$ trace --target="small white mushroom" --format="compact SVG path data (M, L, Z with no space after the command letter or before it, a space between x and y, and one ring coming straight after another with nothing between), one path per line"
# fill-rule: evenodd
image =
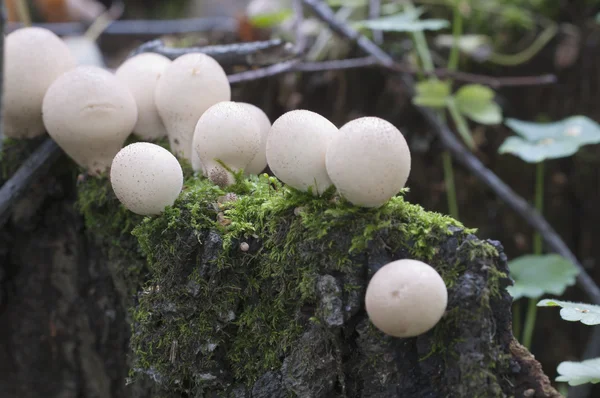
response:
M236 171L247 167L259 151L261 143L261 132L259 123L256 119L254 113L245 106L237 102L225 101L211 106L200 118L196 126L193 141L193 146L203 167L203 174L216 184L222 186L230 185L235 182L232 174L218 162L224 163L229 169Z
M127 60L116 70L115 75L122 81L127 84L136 101L138 110L138 118L136 126L134 128L134 133L143 139L152 141L166 136L167 132L163 122L158 112L154 98L154 94L156 86L164 70L171 64L171 60L166 57L159 54L151 53L141 53Z
M42 104L45 93L54 80L64 73L76 67L76 61L69 49L61 39L49 30L36 27L16 29L5 37L4 59L5 63L4 70L3 119L4 133L7 137L18 138L31 138L44 134L45 130L42 118Z
M129 145L120 150L114 158L111 168L110 175L112 188L120 202L129 210L139 215L151 215L160 214L166 206L172 206L183 188L183 174L182 169L178 161L169 151L158 145L145 142L137 142Z
M325 158L327 149L334 137L340 133L337 127L321 115L307 110L296 110L285 113L273 123L267 139L266 154L269 167L276 177L288 185L301 191L308 191L311 187L313 195L319 195L332 185L325 166Z
M90 175L97 175L108 170L113 159L131 132L137 120L137 109L135 101L127 86L119 80L111 73L101 68L93 66L79 66L58 78L49 88L43 102L43 120L49 134L57 143L74 161L87 170Z
M393 337L413 337L427 332L437 324L446 310L448 296L447 289L443 280L436 270L429 265L417 260L406 259L394 261L385 265L372 276L366 291L365 304L367 313L372 323L383 332Z
M200 117L211 106L222 101L231 101L231 89L226 74L223 69L215 59L202 53L193 53L181 56L172 62L164 71L156 86L155 93L155 101L159 114L165 125L168 133L171 149L176 155L192 162L192 142L196 125ZM200 165L196 164L195 171Z
M246 108L253 113L259 124L261 133L261 142L259 150L252 161L244 170L246 175L253 174L259 174L267 167L266 150L266 145L269 132L271 128L271 123L268 117L263 110L253 104L238 102L238 103Z
M362 117L349 122L340 128L340 133L334 138L327 151L326 162L327 172L340 194L353 204L365 207L377 207L382 205L399 192L404 186L410 173L411 163L411 155L405 139L401 132L390 123L382 119L374 117Z

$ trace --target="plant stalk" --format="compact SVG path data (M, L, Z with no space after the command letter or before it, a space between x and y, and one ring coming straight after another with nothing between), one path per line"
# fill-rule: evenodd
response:
M529 300L523 333L522 343L526 348L530 349L534 330L537 312L537 305L538 298L534 298ZM536 177L535 200L535 206L537 211L541 214L543 214L544 189L544 165L543 161L536 164ZM533 239L533 255L541 255L543 250L543 243L541 235L539 233L535 233Z
M447 108L458 131L460 135L471 151L473 151L477 148L468 125L465 119L459 110L453 98L450 98L447 102Z
M459 215L455 185L454 178L454 173L452 161L452 157L448 151L444 151L442 155L443 159L444 179L446 188L447 198L449 213L453 218L458 220Z
M31 27L32 25L32 21L31 16L27 2L27 0L17 0L16 3L18 15L21 22L27 27Z

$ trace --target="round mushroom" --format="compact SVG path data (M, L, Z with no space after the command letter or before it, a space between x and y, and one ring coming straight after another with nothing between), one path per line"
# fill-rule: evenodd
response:
M371 321L379 330L391 336L404 338L417 336L431 330L439 321L447 308L447 289L443 280L436 270L429 265L417 260L405 259L391 262L385 265L373 275L367 287L365 300L366 310Z
M252 161L244 169L246 175L261 173L267 166L266 151L266 144L268 135L271 128L271 123L268 117L262 109L252 104L240 102L237 103L247 108L254 116L259 123L261 135L261 142L259 150Z
M193 141L193 146L203 167L203 174L220 187L230 185L235 182L233 176L227 169L234 171L246 168L252 161L260 149L262 136L259 122L252 111L246 106L237 102L225 101L211 106L200 118L196 126ZM219 162L223 163L227 168L223 167Z
M223 101L231 101L231 89L225 71L213 57L200 53L192 53L180 56L169 65L164 71L156 86L155 93L155 102L160 116L166 126L172 152L179 156L192 162L192 144L195 127L200 117L210 106ZM194 170L199 170L200 164L193 162Z
M400 131L390 123L382 119L374 117L362 117L349 122L340 128L340 133L333 138L326 155L326 166L328 174L341 195L353 204L364 207L378 207L382 205L399 192L404 186L409 176L411 165L411 156L406 140Z
M156 86L164 70L171 64L171 60L162 55L153 53L142 53L128 59L116 70L115 75L127 85L132 93L136 101L138 110L138 119L134 129L134 133L143 139L153 141L166 136L167 131L157 109L154 98L154 94Z
M301 191L307 191L312 190L313 195L320 195L333 184L326 171L325 160L327 149L334 137L340 133L337 127L324 117L311 111L305 110L294 110L281 115L273 124L268 135L266 149L266 155L269 167L276 177L288 185Z
M31 138L44 134L45 130L42 118L42 103L46 92L51 84L62 74L76 67L76 60L65 43L57 36L47 29L35 27L16 29L5 37L4 59L5 61L4 72L3 116L2 120L5 136L15 138Z
M110 172L110 177L112 188L120 202L129 210L139 215L153 215L160 214L166 206L172 206L183 188L183 171L177 159L167 149L155 144L144 142L137 142L129 145L121 149L114 158Z
M137 118L137 107L134 99L127 87L111 73L101 68L93 66L79 66L58 78L49 88L43 102L43 120L49 134L57 143L74 161L87 170L90 175L98 175L108 170L114 157L121 148L135 125Z

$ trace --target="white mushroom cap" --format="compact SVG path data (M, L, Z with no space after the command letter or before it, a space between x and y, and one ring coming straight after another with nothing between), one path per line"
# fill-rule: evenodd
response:
M157 83L165 69L171 64L171 60L166 57L159 54L151 53L141 53L127 60L116 70L115 75L125 83L127 84L136 101L138 109L138 118L136 126L134 128L134 133L140 137L147 140L155 140L166 136L167 132L156 106L154 98L154 94Z
M253 112L243 105L236 102L227 101L218 103L210 107L199 119L194 132L193 146L203 166L203 174L220 186L230 185L235 182L232 175L216 160L219 160L233 171L244 169L254 158L260 149L262 135L260 125Z
M158 145L145 142L137 142L129 145L120 150L113 160L110 173L111 184L116 196L125 207L136 214L145 215L151 215L160 214L166 206L172 206L183 188L183 174L181 166L175 157L166 149Z
M191 53L179 57L166 68L158 82L155 91L155 101L159 114L167 129L172 152L190 161L192 160L192 143L195 127L201 115L211 106L222 101L231 101L231 89L225 72L215 59L202 53Z
M321 115L307 110L296 110L285 113L273 123L267 139L266 154L270 169L280 180L292 187L302 191L307 191L311 186L313 194L319 195L332 185L325 166L325 157L328 146L334 137L340 133L337 127Z
M45 93L54 80L64 73L76 67L76 61L69 49L61 39L49 30L36 27L16 29L5 37L4 59L5 63L4 70L3 118L4 132L7 137L20 138L31 138L41 135L45 132L42 117L42 104Z
M62 38L63 42L67 45L72 53L76 57L78 65L91 65L101 67L105 67L104 57L96 41L92 40L85 36L66 36Z
M409 176L411 165L411 155L405 139L401 132L390 123L382 119L374 117L362 117L349 122L340 128L340 133L333 140L328 149L326 159L326 166L329 176L342 196L355 205L366 207L377 207L382 205L399 192L404 186Z
M96 175L108 170L113 158L121 148L135 125L137 118L137 109L135 101L127 86L106 70L93 66L79 66L58 78L49 88L43 101L43 120L49 134L70 157L92 175Z
M374 325L383 332L393 337L413 337L425 333L436 325L444 314L447 304L447 289L443 280L436 270L429 265L417 260L404 259L392 262L384 266L374 274L369 283L366 292L365 302L367 314Z
M266 151L266 145L269 132L271 128L271 123L268 117L263 110L253 104L238 102L238 103L246 108L253 113L259 124L261 133L261 144L259 150L250 164L244 168L246 175L253 174L258 174L264 170L267 166Z

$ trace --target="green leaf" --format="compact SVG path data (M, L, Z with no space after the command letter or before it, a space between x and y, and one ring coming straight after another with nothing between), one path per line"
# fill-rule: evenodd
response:
M446 82L432 79L417 83L415 88L416 94L413 98L412 102L416 105L434 108L445 108L447 99L450 97L451 91L450 85Z
M506 288L516 301L520 297L537 298L545 294L551 294L559 296L563 294L567 287L575 284L575 279L579 272L575 265L560 255L552 254L539 256L535 255L525 255L509 262L510 276L515 281L514 285Z
M573 116L561 121L550 123L536 123L523 121L515 119L506 119L505 124L516 132L520 137L508 137L499 149L499 153L510 153L519 157L526 162L535 163L546 160L571 156L577 152L581 146L600 143L600 125L592 120L584 116Z
M287 8L280 11L269 13L262 14L254 16L250 18L250 22L254 27L259 28L268 28L276 26L280 24L289 18L293 15L293 10Z
M600 358L593 358L595 359L590 359L579 362L566 361L559 364L557 368L559 375L555 380L559 382L568 382L569 385L574 386L589 383L596 384L600 382Z
M359 28L365 28L375 30L397 32L414 32L426 30L439 30L447 27L451 24L446 20L436 19L419 20L418 18L423 12L423 8L415 8L417 9L407 11L392 15L379 18L360 21L353 23L354 27Z
M470 84L461 87L455 95L455 100L459 111L474 121L483 124L499 124L502 120L502 113L500 107L495 103L493 99L495 95L494 91L485 86L477 84Z
M562 319L573 322L579 321L586 325L596 325L600 324L600 306L589 304L564 301L550 299L541 300L537 305L539 307L555 307L557 306L562 307L560 311L560 315Z

